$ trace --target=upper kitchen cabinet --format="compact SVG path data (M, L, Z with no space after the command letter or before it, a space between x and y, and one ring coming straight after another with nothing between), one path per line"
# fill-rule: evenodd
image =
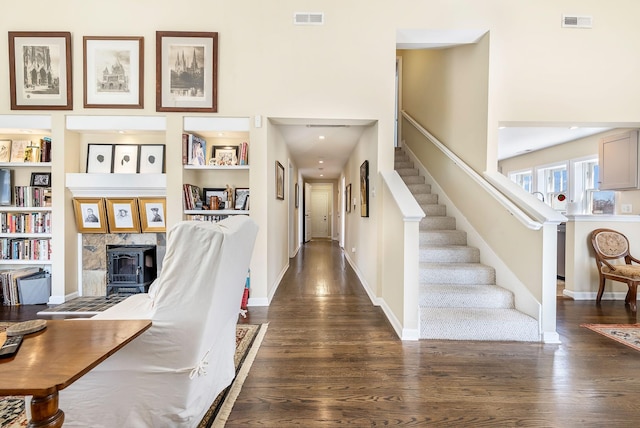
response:
M602 138L599 143L599 190L625 190L638 189L640 186L638 169L639 165L638 154L638 130L631 131Z

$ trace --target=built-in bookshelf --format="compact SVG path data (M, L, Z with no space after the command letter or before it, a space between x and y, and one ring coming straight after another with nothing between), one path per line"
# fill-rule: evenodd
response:
M185 220L219 221L231 215L250 215L249 203L250 199L249 173L250 167L249 118L185 117L182 141L183 181L183 212Z

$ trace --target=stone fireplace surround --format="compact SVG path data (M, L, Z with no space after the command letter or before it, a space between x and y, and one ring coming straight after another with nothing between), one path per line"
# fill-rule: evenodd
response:
M128 233L124 234L82 234L82 296L106 296L107 260L107 255L106 251L107 245L156 245L157 259L158 277L162 268L162 264L166 250L166 233L143 233L135 234Z

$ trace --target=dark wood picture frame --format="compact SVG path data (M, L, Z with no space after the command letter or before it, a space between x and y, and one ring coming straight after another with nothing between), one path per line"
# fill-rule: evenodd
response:
M38 172L32 172L31 175L30 186L41 187L51 187L51 172L46 173Z
M166 146L163 144L139 144L138 169L138 173L142 174L149 173L155 173L160 174L165 172L165 158Z
M280 200L285 200L284 192L285 174L284 166L277 160L275 165L276 193L276 198Z
M144 38L136 36L102 37L95 36L83 36L83 85L84 91L83 100L85 108L98 108L139 109L144 107L143 99L144 93ZM109 75L104 74L105 69L109 71Z
M156 31L156 112L217 112L218 108L217 98L218 68L218 32L200 32ZM198 69L196 73L192 72L194 68Z
M9 59L10 101L12 110L73 110L71 43L71 32L13 32L9 31ZM32 65L34 61L30 60L35 56L46 58L43 64Z
M369 217L369 163L366 159L360 166L360 187L361 217Z
M351 201L352 187L351 183L346 186L345 191L345 209L346 213L350 213L351 211Z
M250 188L235 188L234 207L235 210L248 210L248 201L250 197Z
M237 165L239 160L239 146L225 145L227 146L213 146L212 149L211 158L215 160L215 165L222 166L226 166ZM235 154L235 163L233 163L233 157Z
M113 173L113 156L114 148L113 144L101 144L89 143L87 150L87 154L86 173Z
M233 209L233 207L228 207L227 204L229 198L228 189L226 188L203 188L203 204L209 206L209 209L213 209L210 205L210 199L212 196L216 196L219 198L218 207L217 209L223 210L224 209Z

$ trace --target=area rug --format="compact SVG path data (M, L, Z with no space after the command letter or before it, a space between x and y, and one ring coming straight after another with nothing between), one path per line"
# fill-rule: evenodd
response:
M94 315L105 310L131 296L131 294L126 294L122 295L114 294L108 297L102 296L89 296L77 297L59 305L51 306L37 313L38 316L43 315Z
M224 426L230 414L236 399L248 374L266 332L268 324L255 325L251 324L238 324L236 330L236 348L234 359L236 370L236 376L231 384L226 390L222 391L214 401L198 426L198 428L216 428ZM24 397L3 397L0 401L0 428L11 428L26 427L28 423L24 407ZM13 323L0 321L0 332L4 330Z
M581 324L582 327L585 327L606 337L630 347L640 352L640 324Z

